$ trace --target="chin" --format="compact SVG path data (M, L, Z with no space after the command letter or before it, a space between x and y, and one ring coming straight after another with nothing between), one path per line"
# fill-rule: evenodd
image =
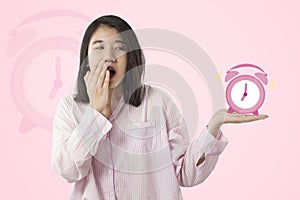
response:
M123 79L119 80L121 79L115 79L111 81L110 80L109 87L110 88L115 88L120 85Z
M114 82L111 83L109 83L109 88L111 88L112 89L117 87L119 85Z

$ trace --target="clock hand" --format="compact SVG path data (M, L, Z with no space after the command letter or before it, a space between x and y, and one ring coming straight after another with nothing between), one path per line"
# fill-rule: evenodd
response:
M59 79L60 81L60 77L61 73L60 74L61 70L61 66L60 57L57 57L56 62L56 79Z
M241 100L242 102L247 95L247 93L244 93L243 98L242 96ZM245 94L246 94L246 95L245 96Z
M58 57L56 61L56 80L54 82L54 88L55 86L58 90L61 86L62 88L63 82L61 79L61 66L60 57Z
M247 95L247 83L245 83L245 90L242 98L241 99L242 102L244 99Z
M57 57L56 62L56 78L53 83L53 87L49 95L50 100L51 99L54 99L55 95L56 97L56 93L57 93L59 88L62 87L63 83L60 77L61 68L60 57Z

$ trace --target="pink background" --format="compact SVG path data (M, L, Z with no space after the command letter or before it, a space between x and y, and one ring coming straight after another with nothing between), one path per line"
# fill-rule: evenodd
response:
M9 32L25 19L39 12L51 9L67 9L80 12L93 19L104 14L115 14L121 16L134 28L144 28L148 27L169 29L185 35L199 44L209 55L222 75L229 67L242 62L250 62L258 64L268 73L270 83L266 89L266 100L260 112L270 115L269 119L260 122L238 125L227 124L223 128L224 133L229 140L229 144L220 158L216 168L204 183L190 188L182 188L185 199L208 199L212 200L222 199L300 199L299 191L300 163L298 159L300 151L300 142L299 129L297 125L300 97L297 80L299 80L300 25L299 2L295 0L241 1L236 0L218 1L171 1L152 0L147 2L137 1L92 1L88 3L69 1L21 1L11 0L1 7L1 58L2 64L1 87L1 110L2 114L0 148L1 167L0 174L1 180L0 187L1 199L68 199L72 188L72 184L68 184L63 178L57 175L51 167L51 149L52 139L51 130L38 127L24 133L20 133L21 120L25 118L18 108L12 96L11 83L13 69L23 46L22 42L18 42L11 48L19 53L9 57L8 45L10 38ZM28 99L50 117L54 114L54 109L58 98L71 88L78 68L78 53L62 52L70 62L66 62L69 68L75 67L75 71L67 75L69 83L64 90L58 93L52 105L46 106L38 102L44 102L39 95L45 91L50 92L43 83L50 76L37 67L46 67L32 63L32 69L27 69L24 88ZM80 29L85 29L89 22L66 19L69 23L63 23L59 29L51 29L52 24L38 24L29 26L47 34L51 31L55 33L67 34L76 25ZM161 55L161 61L166 58ZM210 116L203 117L208 120ZM49 81L54 81L52 76ZM41 56L39 62L43 61ZM35 89L31 90L34 85Z

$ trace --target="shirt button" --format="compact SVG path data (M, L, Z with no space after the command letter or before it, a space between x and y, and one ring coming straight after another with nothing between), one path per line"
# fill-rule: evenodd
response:
M208 145L209 150L210 149L213 148L213 144L212 143Z
M112 192L109 193L110 197L114 197L114 193Z

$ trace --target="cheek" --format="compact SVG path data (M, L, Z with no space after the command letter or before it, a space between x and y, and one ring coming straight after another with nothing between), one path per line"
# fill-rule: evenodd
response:
M96 67L100 61L103 57L100 53L94 52L93 52L88 55L88 59L89 65L91 69Z
M122 66L122 71L124 75L126 72L127 65L127 61L126 56L125 58L122 63L123 63Z
M127 58L126 54L123 55L117 58L118 62L121 66L126 68L127 62Z

